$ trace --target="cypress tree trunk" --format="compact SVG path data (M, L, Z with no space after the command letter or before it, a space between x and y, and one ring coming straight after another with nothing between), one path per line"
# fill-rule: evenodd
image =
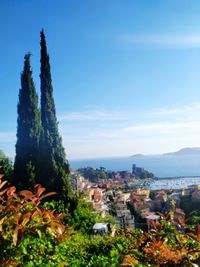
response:
M35 86L32 77L32 73L30 63L30 54L25 54L24 67L23 71L21 75L21 88L19 92L18 113L18 118L16 150L16 154L14 166L14 183L19 189L24 188L31 188L35 184L37 168L37 163L38 149L40 134L41 125L40 120L40 113L38 107L38 97L36 93Z
M41 82L41 115L42 131L40 141L40 155L39 159L40 165L39 174L38 178L39 178L38 182L45 186L48 191L55 191L60 194L61 198L67 199L69 198L71 191L69 183L69 165L66 159L65 152L63 147L61 138L59 134L54 101L53 96L53 89L52 84L50 67L49 56L47 52L46 42L44 33L42 30L41 35L41 72L40 76Z

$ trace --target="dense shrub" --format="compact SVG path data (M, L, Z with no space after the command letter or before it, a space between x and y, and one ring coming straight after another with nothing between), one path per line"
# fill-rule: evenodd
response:
M67 215L73 224L80 231L75 231L67 226L64 213L58 212L68 212L68 207L62 202L53 202L42 204L42 200L55 194L54 192L44 194L45 189L39 185L36 185L35 192L24 190L17 193L14 186L4 188L7 182L2 180L2 174L0 176L0 266L5 267L32 267L36 266L49 267L65 266L76 267L110 267L119 266L122 264L129 266L191 266L192 262L196 262L200 261L200 226L197 224L194 231L187 234L182 230L186 228L186 224L184 220L179 220L179 228L171 223L170 218L164 218L158 223L152 223L151 229L146 233L141 230L136 230L129 232L118 232L114 237L110 236L96 236L91 239L84 231L93 223L93 215L86 203L81 200L76 211L72 214Z
M3 174L4 172L4 177L10 182L12 182L13 178L13 165L11 160L4 154L2 150L0 150L0 169Z
M55 215L54 212L46 209L41 205L41 202L44 198L57 194L53 192L44 194L45 189L39 185L35 185L35 192L33 193L27 190L20 191L19 193L16 192L16 188L13 186L3 189L7 182L2 180L3 175L0 175L0 244L1 260L0 265L3 265L9 259L17 260L16 262L20 261L22 257L32 250L34 251L34 245L28 248L24 244L28 244L27 239L31 241L30 243L37 244L38 248L40 251L39 256L41 254L47 255L40 250L41 242L49 241L53 247L55 240L63 239L68 235L69 229L64 226L61 221L63 214ZM30 255L34 258L34 253Z

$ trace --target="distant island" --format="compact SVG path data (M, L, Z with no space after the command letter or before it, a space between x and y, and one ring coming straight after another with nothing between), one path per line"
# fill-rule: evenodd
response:
M134 155L130 156L132 157L144 157L146 155L140 154L136 154Z
M176 155L174 156L179 155L200 155L200 147L187 147L183 148L179 150L174 152L170 152L161 154L155 154L155 156L161 156ZM146 155L138 153L138 154L131 155L130 157L133 158L138 158L147 156L151 156L150 155ZM152 155L153 157L153 154Z
M200 147L195 147L189 148L189 147L187 148L183 148L175 152L165 153L163 154L164 156L169 155L200 155Z

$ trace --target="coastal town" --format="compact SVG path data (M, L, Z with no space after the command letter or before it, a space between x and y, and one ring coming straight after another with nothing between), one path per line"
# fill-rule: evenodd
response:
M187 219L199 209L200 201L200 185L195 185L182 189L159 189L155 190L148 189L148 184L155 178L153 174L133 164L132 168L132 172L125 171L111 172L105 170L105 168L95 169L90 167L80 169L76 171L72 171L71 174L74 189L76 189L79 195L84 195L87 202L91 203L93 212L98 213L102 219L99 223L103 222L107 215L111 214L113 216L116 226L124 230L135 228L139 228L145 230L149 229L152 223L158 221L172 210L173 210L173 221L177 228L178 229L180 222Z
M20 1L0 1L1 23L1 90L0 159L0 267L200 267L200 74L200 1L179 0L157 1L81 0L71 1L22 0Z

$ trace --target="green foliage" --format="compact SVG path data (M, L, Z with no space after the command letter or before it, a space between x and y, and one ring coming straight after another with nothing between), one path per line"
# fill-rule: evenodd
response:
M92 209L91 204L86 202L82 199L80 198L78 202L78 205L74 212L67 217L67 221L71 227L72 226L75 230L81 231L83 235L84 234L88 235L91 234L92 228L96 221L96 214L94 213L92 213Z
M56 248L56 254L55 258L59 259L59 261L63 260L62 261L67 263L67 266L75 267L79 266L82 267L87 266L88 258L88 256L87 247L90 242L90 240L78 234L77 234L72 238L67 240L67 239L63 242L59 244Z
M13 165L11 160L7 157L6 156L3 152L3 151L0 150L0 171L5 174L4 175L5 179L6 179L10 182L14 181L13 180Z
M67 204L62 200L51 200L53 201L49 201L44 203L44 207L48 209L49 210L55 210L56 214L64 213L67 214L69 210L69 204Z
M122 251L126 249L128 250L128 242L124 236L116 237L108 237L102 238L104 237L97 236L93 239L88 239L87 237L77 234L71 239L66 239L64 242L60 243L56 249L59 255L57 258L59 257L67 262L67 266L78 267L95 267L108 266L106 267L113 266L117 266L122 260L123 255ZM126 240L126 241L123 245L123 241ZM127 244L125 249L124 244Z
M154 174L150 172L149 172L146 170L143 171L145 172L142 172L139 176L140 179L153 178L154 178Z
M191 219L191 223L195 225L198 224L200 224L200 216L193 216Z
M41 72L40 76L41 84L41 117L42 129L40 141L39 168L38 180L37 182L44 185L48 191L54 191L58 192L63 199L68 200L70 199L71 191L69 181L69 165L66 159L64 149L62 145L62 141L58 131L58 122L57 122L55 106L53 95L53 91L50 66L49 57L47 50L46 42L44 33L42 30L41 35Z
M95 169L91 167L86 167L88 168L82 168L78 169L78 173L79 171L84 177L92 182L97 182L99 178L100 179L108 179L108 174L103 168L97 169Z
M42 184L50 191L55 191L59 193L61 197L67 201L71 200L74 205L74 199L71 195L71 190L69 182L69 165L66 159L64 149L62 145L62 141L58 131L58 124L56 116L55 106L53 96L53 90L51 80L51 71L44 33L42 30L41 35L41 72L40 76L41 80L41 115L38 109L38 99L32 77L32 73L30 63L30 54L25 55L24 68L21 77L21 88L19 92L17 137L16 150L16 154L14 166L14 183L19 189L24 188L33 188L36 183Z
M24 67L23 71L21 75L21 88L19 92L18 114L17 127L17 133L16 154L14 166L14 181L15 185L19 188L30 188L34 186L36 178L37 168L37 163L38 149L40 134L40 114L38 108L38 98L36 92L34 83L32 77L32 73L30 63L30 54L26 54L24 62Z
M190 224L195 225L200 224L200 211L198 210L194 210L196 211L191 212L189 218L189 222Z

